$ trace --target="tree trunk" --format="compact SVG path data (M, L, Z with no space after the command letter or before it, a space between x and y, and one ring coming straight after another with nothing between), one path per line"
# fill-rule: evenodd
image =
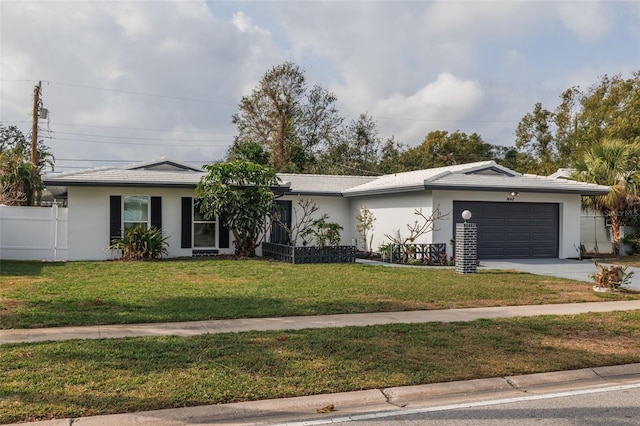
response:
M287 162L285 148L285 130L286 117L281 114L280 119L278 133L278 137L277 158L278 158L276 167L278 171L284 171L284 167Z
M610 210L609 215L611 222L611 227L613 243L613 254L617 256L620 254L620 233L621 221L616 210Z

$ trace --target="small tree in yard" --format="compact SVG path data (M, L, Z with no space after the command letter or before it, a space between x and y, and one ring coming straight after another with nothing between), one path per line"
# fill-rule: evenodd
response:
M293 214L293 221L290 226L286 223L282 221L280 215L276 215L273 219L277 222L286 230L289 237L289 246L296 246L299 235L302 236L309 232L308 229L312 227L314 222L313 214L320 209L313 200L300 197L297 202L297 207L293 207L292 216Z
M371 211L367 207L363 205L361 206L358 214L356 217L357 224L356 225L356 229L360 236L362 240L363 250L369 254L371 254L372 250L373 232L373 224L376 219Z
M442 214L438 206L432 212L430 215L423 214L422 209L415 209L414 214L419 217L411 224L407 224L407 228L409 231L409 237L402 237L399 229L395 233L396 235L385 234L385 237L389 239L392 244L399 245L403 255L408 251L408 244L415 244L417 239L422 236L435 230L435 221L446 218L448 214Z
M202 166L209 173L201 179L196 188L195 196L200 202L200 213L207 219L213 218L217 215L231 231L234 237L236 255L247 257L254 257L256 248L261 242L267 231L267 219L275 212L275 196L271 188L279 184L279 180L274 169L266 166L244 161L234 161L227 163L220 163Z

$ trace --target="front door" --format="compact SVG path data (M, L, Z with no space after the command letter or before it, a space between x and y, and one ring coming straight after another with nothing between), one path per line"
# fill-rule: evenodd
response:
M289 245L290 231L292 223L292 201L278 200L276 202L278 209L278 218L272 223L270 238L270 242L278 244L282 244Z

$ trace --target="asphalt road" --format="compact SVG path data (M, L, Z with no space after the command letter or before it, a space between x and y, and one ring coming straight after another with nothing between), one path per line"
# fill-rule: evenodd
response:
M435 426L482 426L487 425L512 426L594 426L598 425L615 426L640 425L640 383L633 383L618 386L553 392L548 394L537 394L508 398L491 399L480 401L462 401L446 405L407 409L400 415L400 411L372 414L368 420L366 412L348 419L333 418L331 424L339 424L363 426L385 426L389 425L410 426L424 425ZM302 426L306 424L328 424L319 422L307 423L294 423L286 423L287 426Z

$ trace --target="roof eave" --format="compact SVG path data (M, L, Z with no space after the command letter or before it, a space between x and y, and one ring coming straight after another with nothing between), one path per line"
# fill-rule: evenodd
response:
M164 183L151 182L119 181L85 182L73 182L65 181L47 180L43 182L45 186L74 187L151 187L174 188L195 188L197 184L195 183L172 183L168 182Z
M357 191L346 191L342 193L344 197L349 197L365 195L380 195L392 193L408 192L421 191L427 189L422 183L421 185L416 185L397 187L391 187L379 188Z
M287 195L304 196L334 196L339 197L343 196L343 193L339 192L331 191L321 191L301 190L291 190L291 191L287 193Z
M586 188L582 189L578 188L557 188L547 187L543 188L537 187L513 186L505 186L501 187L491 186L475 186L471 187L464 185L432 185L426 185L426 189L439 190L461 190L472 191L495 192L499 192L503 191L510 192L514 191L528 193L556 193L573 194L586 196L597 195L605 195L609 193L611 189L606 189Z

